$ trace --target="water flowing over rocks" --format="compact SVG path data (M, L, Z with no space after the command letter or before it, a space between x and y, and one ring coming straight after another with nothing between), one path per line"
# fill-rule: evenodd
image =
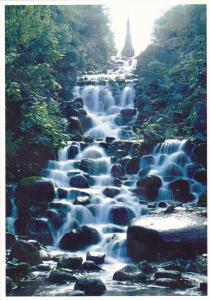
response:
M206 293L207 237L206 218L207 195L206 190L206 144L195 140L165 140L159 136L153 136L151 132L145 133L145 140L138 140L136 133L138 129L136 123L142 112L134 107L136 77L133 73L135 68L135 58L116 60L116 69L104 74L88 74L79 77L73 91L74 100L66 99L62 105L68 122L72 140L59 151L57 160L50 160L47 167L43 172L43 177L25 178L18 183L17 188L8 186L7 193L7 290L9 295L29 295L29 289L36 296L57 295L65 296L161 295L200 295ZM20 281L23 287L19 289L14 288ZM17 277L18 270L22 270Z

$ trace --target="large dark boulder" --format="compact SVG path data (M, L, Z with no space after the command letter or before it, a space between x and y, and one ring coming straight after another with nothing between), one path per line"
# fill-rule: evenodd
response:
M134 218L135 218L135 213L128 207L127 207L120 205L113 205L109 213L109 218L110 222L111 222L118 225L128 225L129 222Z
M71 134L72 133L79 132L81 135L83 132L83 127L81 122L79 118L74 116L73 116L68 119L69 125L68 123L68 128Z
M67 282L75 282L77 279L72 273L67 270L60 269L56 269L56 270L51 271L49 275L49 281L54 282L52 283L65 284Z
M16 233L20 235L24 235L28 236L33 239L35 239L42 243L46 245L48 245L52 244L53 240L53 238L51 230L49 223L47 219L30 218L26 218L24 219L17 219L15 222Z
M31 244L31 243L21 240L20 240L15 243L11 250L10 257L12 259L14 258L22 262L24 262L28 263L32 265L37 265L43 262L42 261L41 255L38 248Z
M86 256L86 260L88 261L92 261L96 263L97 264L103 264L105 259L105 254L100 252L98 252L88 251Z
M71 145L68 149L68 158L70 159L74 159L75 157L79 152L78 146L76 145Z
M119 164L114 164L111 169L111 175L114 177L121 177L125 175L125 171L123 167Z
M120 193L120 189L116 187L108 187L104 189L103 194L107 197L108 197L112 198L116 196Z
M207 170L203 168L201 169L199 169L195 171L194 175L194 179L198 181L199 182L200 182L205 185L207 185Z
M50 202L55 198L55 191L53 182L51 180L41 177L29 177L22 179L17 186L16 191L16 204L18 209L19 215L23 215L27 214L29 208L33 206L46 205Z
M29 264L24 262L17 263L17 262L15 263L9 263L6 268L6 275L10 277L16 282L22 278L23 278L28 275L28 274L31 270L31 268Z
M140 158L138 157L134 157L130 159L127 163L125 169L127 174L135 174L139 171L140 165Z
M80 269L82 265L83 259L82 257L76 256L70 256L72 257L64 258L58 261L57 266L58 268L73 269Z
M106 288L105 284L100 280L102 279L92 278L81 278L77 280L75 285L74 288L75 290L79 290L84 291L86 296L98 296L102 295L106 292Z
M137 184L137 189L133 191L145 198L145 200L150 201L152 201L156 199L157 198L159 191L160 186L161 188L162 183L161 178L155 175L150 175L143 177L137 181L136 186Z
M202 217L195 212L186 213L184 212L177 213L173 213L169 215L151 215L143 216L139 219L133 220L128 228L127 235L127 253L133 260L137 261L142 259L155 260L160 258L169 259L173 259L179 257L187 259L192 258L201 253L206 253L207 249L207 226L206 217Z
M169 188L172 190L175 200L183 202L191 201L195 198L194 197L190 192L190 185L188 181L184 179L176 179L169 183Z
M129 281L133 282L146 281L146 276L141 270L136 267L138 266L132 265L128 265L115 272L113 276L113 280L120 281Z
M82 250L91 245L97 244L100 240L100 236L96 229L93 228L88 226L82 226L82 227L75 229L74 230L70 232L65 234L62 238L60 242L60 248L65 250L74 251Z
M79 175L76 175L71 178L70 179L70 185L71 187L84 188L88 188L89 186L87 178L85 176L81 175L77 174Z

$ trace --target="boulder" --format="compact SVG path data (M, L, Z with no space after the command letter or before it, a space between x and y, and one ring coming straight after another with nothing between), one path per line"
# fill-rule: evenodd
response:
M121 177L125 175L125 171L123 167L119 164L114 164L111 169L111 175L114 177Z
M13 278L11 278L8 276L6 276L6 297L12 290L12 288L13 290L16 286L12 279Z
M184 179L176 179L169 183L169 188L172 190L175 200L183 202L191 201L195 198L194 197L190 192L190 185L188 181Z
M88 188L89 186L87 178L84 177L86 176L81 175L77 174L79 175L76 175L71 178L70 179L70 185L71 187L84 188Z
M108 197L112 198L116 196L120 193L120 189L116 187L108 187L104 189L103 194L107 197Z
M143 177L137 181L136 186L137 184L137 188L136 192L140 195L144 197L146 201L152 201L156 199L158 195L159 191L160 186L161 188L162 183L161 178L155 175L149 175L144 177Z
M56 269L58 270L54 270L50 272L49 277L49 281L54 282L52 283L65 284L67 282L74 282L78 279L73 275L72 274L72 273L66 270L62 269Z
M140 158L138 157L134 157L130 159L127 163L125 169L127 174L137 174L137 173L139 170Z
M25 262L30 264L31 265L37 265L43 262L39 251L35 246L28 242L21 240L18 241L16 241L16 242L12 248L10 254L10 258L12 259L14 258L22 262Z
M91 261L87 261L89 260L85 261L82 265L82 268L87 271L98 271L102 270L95 262Z
M46 245L48 245L52 244L53 240L53 238L50 226L48 220L43 218L42 219L34 218L27 218L23 219L17 219L15 222L16 233L20 235L24 235L28 236L33 239L35 239L42 243Z
M68 191L62 188L58 188L57 190L58 198L61 199L66 199L68 195Z
M120 149L116 151L115 156L118 158L116 159L120 159L126 157L127 154L129 154L125 151Z
M12 278L15 282L25 277L29 273L31 269L29 264L24 262L19 263L11 264L7 265L6 271L6 275Z
M172 213L168 215L163 214L161 215L153 215L141 216L141 218L133 220L128 228L127 235L127 253L133 260L137 261L141 259L156 260L160 258L169 259L173 259L179 257L189 259L201 253L206 253L207 244L207 226L206 217L196 214L196 212L192 213L178 212L180 213Z
M207 185L207 170L203 168L198 170L196 171L195 171L194 175L194 179L198 181L199 183L200 181L203 185Z
M100 252L98 252L88 251L86 256L86 260L88 261L92 261L96 263L97 264L103 264L105 259L105 254Z
M60 248L64 250L75 251L81 250L91 245L97 244L100 240L100 236L96 229L93 228L88 226L82 226L82 227L75 229L74 230L70 232L65 234L62 238L60 242Z
M6 235L6 249L11 249L14 244L15 244L16 240L15 236L12 234L7 232Z
M79 152L78 146L76 145L71 145L68 149L68 159L74 159L75 157Z
M147 278L145 274L140 271L137 267L138 266L132 265L128 265L115 272L113 276L113 280L120 281L124 281L141 282L141 281L145 282Z
M135 213L128 207L127 207L120 205L113 205L110 210L109 214L109 218L110 222L114 223L115 224L124 226L129 224L128 223L134 218L135 218Z
M76 256L70 256L72 257L64 258L58 261L57 266L57 268L74 269L80 269L82 265L83 259L82 257Z
M81 135L83 132L83 127L81 122L79 118L74 116L73 116L68 119L69 125L68 123L68 128L71 134L72 133L79 132Z
M100 280L102 279L92 278L81 278L77 280L75 285L74 288L75 290L79 290L84 291L86 296L98 296L102 295L106 292L106 288L105 284Z
M176 270L166 270L162 268L159 268L155 273L155 277L156 279L163 278L169 278L177 280L180 280L181 278L181 272Z
M17 186L16 191L16 204L18 209L19 215L26 215L28 210L31 206L46 205L50 202L55 198L55 191L53 182L51 180L41 177L28 177L23 179L22 179Z
M85 172L86 172L91 175L98 175L106 173L109 169L109 164L106 159L93 159L85 158L87 159L82 159L81 162L77 163L76 164L75 166L79 168Z
M118 158L117 163L120 164L124 169L127 163L130 159L130 157L126 156L124 157L119 159Z
M157 279L156 279L154 283L157 285L166 287L174 289L181 288L181 286L180 282L175 279L167 278L159 278Z

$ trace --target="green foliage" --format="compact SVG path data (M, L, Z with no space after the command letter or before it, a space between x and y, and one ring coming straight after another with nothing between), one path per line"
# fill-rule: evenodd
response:
M47 160L54 157L55 153L65 142L71 138L68 132L67 122L62 113L62 100L71 100L71 90L76 80L78 73L88 69L103 68L108 62L109 58L115 51L111 32L109 28L109 22L108 17L102 6L98 5L61 6L35 5L15 5L6 7L5 17L6 55L6 90L7 168L8 180L24 176L39 175Z
M198 132L206 133L206 5L179 5L166 12L160 19L156 21L154 28L154 37L153 42L138 58L137 73L139 76L139 84L137 88L136 106L140 108L141 113L139 119L140 130L146 129L148 121L155 124L161 116L163 120L162 132L166 135L166 138L183 137L185 138L194 135Z

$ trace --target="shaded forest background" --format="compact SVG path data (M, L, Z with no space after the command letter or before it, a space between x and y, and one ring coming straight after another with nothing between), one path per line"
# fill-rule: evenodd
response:
M108 13L102 6L80 6L6 6L6 131L7 181L16 181L25 176L39 175L47 160L54 158L58 150L66 141L71 140L72 133L68 128L68 122L64 114L65 107L73 98L72 89L78 75L85 71L107 70L111 56L116 54L113 37L110 27ZM138 81L135 105L138 109L139 116L134 128L137 138L157 140L161 138L196 138L202 140L206 140L206 5L186 5L174 7L170 10L156 22L154 26L153 43L142 53L138 57L137 71Z

